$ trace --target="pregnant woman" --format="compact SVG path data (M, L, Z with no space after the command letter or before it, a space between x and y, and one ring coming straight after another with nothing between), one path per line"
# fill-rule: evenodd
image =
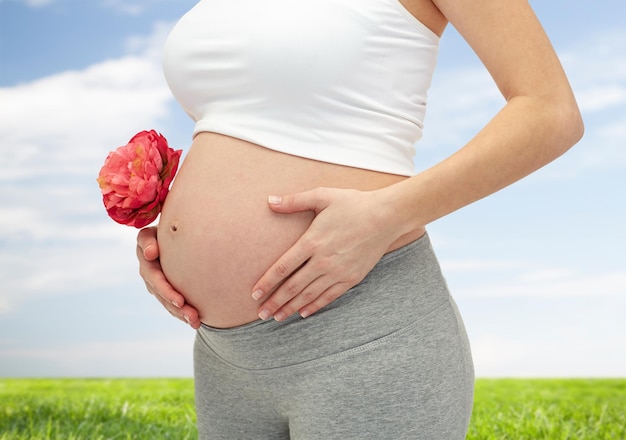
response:
M148 288L172 314L197 328L194 356L197 418L200 439L464 439L469 422L473 395L473 365L463 322L449 293L425 231L425 225L522 178L567 151L582 135L582 121L568 81L542 28L525 0L227 0L201 0L175 26L166 44L164 60L166 78L177 100L196 123L192 144L167 199L158 227L141 230L138 239L139 268ZM435 67L440 35L450 21L484 62L506 100L506 105L469 143L441 163L417 175L413 169L414 143L421 137L427 93Z

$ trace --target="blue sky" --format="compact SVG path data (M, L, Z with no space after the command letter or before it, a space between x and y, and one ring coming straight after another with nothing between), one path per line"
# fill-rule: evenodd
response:
M0 199L0 376L191 376L193 331L169 316L143 288L134 254L136 230L116 224L106 217L95 178L107 152L124 143L137 131L153 128L164 133L174 148L188 147L192 125L173 100L162 77L160 58L163 41L175 20L196 2L192 0L0 0ZM429 231L451 288L466 320L478 376L626 376L626 233L626 4L621 0L565 2L532 1L568 72L586 121L586 137L564 157L517 184L430 225ZM474 54L451 28L441 41L440 61L431 91L424 138L419 144L415 161L418 170L432 165L463 145L504 103Z

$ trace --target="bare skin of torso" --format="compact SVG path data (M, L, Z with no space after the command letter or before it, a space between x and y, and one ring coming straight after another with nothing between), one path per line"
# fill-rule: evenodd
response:
M270 194L282 195L322 187L349 188L368 191L381 188L399 182L407 177L320 162L278 152L234 138L214 133L201 133L196 136L172 187L162 212L158 230L161 266L169 281L199 313L201 321L213 327L228 328L258 320L258 302L251 297L252 287L263 274L307 229L313 218L313 212L278 214L268 209L267 198ZM447 21L429 0L403 0L402 4L435 33L441 34ZM403 236L391 245L387 251L392 251L420 237L425 231L421 228Z

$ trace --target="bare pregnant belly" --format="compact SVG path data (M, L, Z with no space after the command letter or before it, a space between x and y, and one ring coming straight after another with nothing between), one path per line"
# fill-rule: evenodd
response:
M313 213L277 214L268 209L267 198L270 194L278 195L307 190L321 186L370 190L393 184L404 177L313 161L269 150L244 141L212 133L202 133L196 137L176 178L163 209L158 229L161 265L168 280L199 312L201 321L210 326L225 328L236 326L256 320L259 303L251 298L252 287L262 275L305 231L313 218ZM414 240L422 234L423 230L412 233L393 244L390 250Z

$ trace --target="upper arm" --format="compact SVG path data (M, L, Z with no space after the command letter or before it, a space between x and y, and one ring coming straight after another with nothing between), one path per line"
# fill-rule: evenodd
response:
M432 0L435 4L468 43L487 68L501 92L507 101L516 96L531 96L552 99L573 99L570 87L557 56L547 36L532 9L526 0Z

